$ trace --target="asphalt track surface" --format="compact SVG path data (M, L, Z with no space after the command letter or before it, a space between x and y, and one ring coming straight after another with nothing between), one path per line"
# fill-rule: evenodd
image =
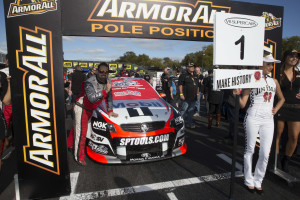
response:
M207 130L207 119L204 112L201 117L194 118L196 123L196 129L186 129L186 141L188 146L188 150L186 154L182 156L170 159L148 163L124 165L105 165L97 163L87 158L87 166L80 166L74 160L71 152L68 152L69 166L71 174L72 193L69 197L52 198L53 200L64 199L100 199L123 200L189 200L211 199L214 200L229 199L230 189L230 181L232 144L225 141L224 138L227 134L227 128L228 124L224 118L222 118L221 126ZM289 186L286 181L267 171L263 184L263 188L265 192L264 196L249 193L243 186L243 176L240 171L243 164L244 134L241 122L239 126L237 153L237 163L236 167L237 175L235 182L234 199L269 199L276 200L289 199L300 199L300 183L295 183ZM3 162L2 169L0 176L0 200L10 200L15 199L15 189L13 176L16 172L16 156L14 151L11 156ZM296 155L292 163L292 168L296 176L300 177L299 173L300 165L300 156ZM70 127L72 122L70 116L67 116L66 127Z

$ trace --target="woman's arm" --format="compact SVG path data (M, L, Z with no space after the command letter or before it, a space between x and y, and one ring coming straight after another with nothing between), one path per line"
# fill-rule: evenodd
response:
M7 90L2 102L3 102L4 105L8 105L11 104L11 95L10 82L10 78L12 77L8 76L7 75L7 79L8 85Z
M281 107L284 104L285 100L285 99L283 95L279 84L277 80L275 79L274 79L276 86L276 94L278 98L278 101L276 105L272 110L272 113L274 116Z
M249 97L250 93L250 89L247 89L243 90L239 101L240 103L240 107L243 108L245 107Z

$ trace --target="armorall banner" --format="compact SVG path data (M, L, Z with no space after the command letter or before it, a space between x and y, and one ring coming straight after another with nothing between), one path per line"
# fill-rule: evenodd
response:
M12 0L10 1L4 1L5 7L7 39L12 89L13 127L16 146L18 157L18 173L20 193L21 199L36 199L54 197L65 195L70 193L70 183L67 156L63 91L62 45L61 28L60 2L55 0L37 1Z
M232 13L265 17L265 50L273 54L274 58L278 59L281 54L283 7L232 1L226 0L188 0L178 1L166 0L162 1L156 0L129 0L125 1L119 0L90 0L86 1L76 0L64 0L62 3L62 13L63 35L70 35L96 36L113 37L138 38L168 39L177 40L209 41L213 41L214 33L213 31L215 12Z

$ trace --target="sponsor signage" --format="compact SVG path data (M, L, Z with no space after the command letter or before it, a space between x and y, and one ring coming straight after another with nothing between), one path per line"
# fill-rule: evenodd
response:
M13 119L13 128L15 132L15 140L17 157L20 199L39 199L55 197L70 194L70 183L67 154L64 107L63 74L63 70L61 26L60 1L53 0L35 1L25 1L17 0L15 1L4 1L4 6L6 21L7 40L11 79Z
M214 65L240 65L257 66L261 66L263 62L264 37L265 25L265 17L260 17L228 13L217 13L215 19L215 25L214 50L213 61Z
M94 143L91 141L90 140L88 144L93 151L99 154L103 154L107 155L109 152L108 148L107 147L103 145L99 145Z
M62 14L63 20L63 35L75 35L98 36L134 38L147 38L185 40L204 41L213 41L215 35L214 30L214 21L217 13L221 13L225 14L230 13L260 17L264 18L265 35L264 40L265 45L263 48L273 55L276 60L281 53L282 29L283 7L277 6L222 0L210 0L206 1L194 0L170 1L148 0L143 0L139 1L135 0L124 1L118 0L89 0L89 5L80 0L65 0L61 3L64 10ZM242 45L242 34L229 44L234 45L235 49L233 55L243 64L249 61L249 56L255 54L258 50L248 52L244 52L244 60L241 60L240 50ZM244 30L256 28L260 23L254 22L250 19L243 22L245 25ZM255 39L249 43L249 38L244 36L244 47L248 48ZM274 65L273 76L279 75L279 69ZM233 26L234 20L227 21L229 27L238 28ZM74 10L80 10L80 12L74 12ZM226 42L227 38L222 39ZM232 52L227 50L225 53ZM117 67L121 68L122 64Z
M213 78L213 88L214 90L227 89L248 88L257 88L261 86L262 85L261 81L263 81L262 74L262 70L243 70L223 69L214 69Z
M26 134L27 138L30 138L24 146L24 162L29 164L59 175L60 174L58 148L57 143L57 130L55 129L56 125L56 112L54 100L55 98L53 80L53 72L52 37L51 31L37 27L33 30L22 27L19 28L20 39L20 48L16 53L17 68L25 72L23 75L23 87L26 130Z
M146 145L160 143L169 141L169 134L163 134L165 135L161 135L146 137L128 138L122 138L121 137L119 146L129 146Z
M266 30L270 30L281 27L282 19L283 18L278 18L271 13L265 12L264 11L262 16L265 18L265 28Z
M57 9L57 0L51 0L35 1L31 1L15 0L15 3L10 3L9 11L7 17L8 18L12 17L28 15L32 14L36 15L37 14L42 14L51 11L56 11Z
M203 40L208 41L213 39L213 25L216 12L230 13L232 7L218 3L211 1L170 1L148 0L139 1L133 0L126 1L116 0L97 0L87 5L83 5L81 1L73 1L67 0L62 3L67 8L65 13L64 30L64 35L71 35L74 30L81 30L80 32L85 35L95 35L108 36L127 37L154 38L196 40ZM83 6L87 9L82 14L81 23L75 23L74 14L72 7L76 10L79 6Z
M97 121L96 120L92 122L92 125L93 129L104 131L106 132L107 130L107 122Z
M130 100L143 99L155 99L159 98L159 97L155 90L153 90L153 89L149 83L142 79L136 78L137 79L119 78L115 78L117 79L112 79L112 87L113 99L114 101L123 100L127 100L132 99ZM146 105L140 105L143 106L149 106L152 104L148 104ZM116 103L114 103L114 107L115 105L118 107ZM158 105L153 105L156 106Z
M160 153L151 153L154 155L152 155L149 153L144 153L140 155L141 157L134 158L130 158L129 161L137 161L135 162L144 161L157 159L164 158L164 155L157 155Z

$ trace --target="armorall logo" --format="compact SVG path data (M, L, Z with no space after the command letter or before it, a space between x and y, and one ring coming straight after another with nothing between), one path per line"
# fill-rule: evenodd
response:
M34 14L41 14L45 13L49 11L53 11L57 10L57 0L16 0L16 2L10 4L9 12L7 17L14 17L23 15Z
M56 117L54 85L53 78L53 66L52 37L52 32L48 30L37 27L33 30L23 27L19 27L20 41L20 48L17 52L16 59L18 69L24 72L23 77L23 91L26 131L27 142L23 147L24 162L29 164L59 175L60 174L59 163L59 155L57 143Z
M212 1L197 1L193 4L182 2L170 1L166 1L162 2L158 0L148 0L142 1L130 0L126 1L116 0L99 0L88 20L89 21L103 21L118 22L124 22L129 21L137 23L161 24L174 25L184 25L188 24L193 25L208 25L212 26L214 22L214 17L216 12L230 12L231 7L220 6L214 5Z

